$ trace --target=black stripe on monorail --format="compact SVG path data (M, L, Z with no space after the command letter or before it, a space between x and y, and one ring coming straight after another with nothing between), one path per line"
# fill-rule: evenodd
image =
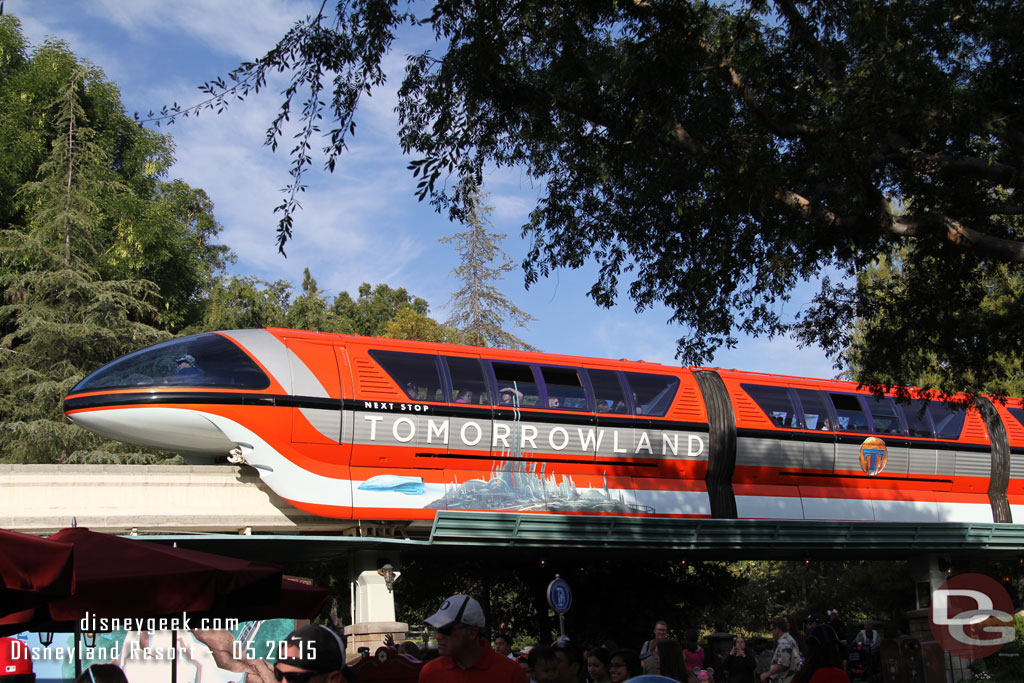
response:
M152 392L148 393L114 393L64 399L64 412L86 409L134 405L191 404L271 406L364 412L391 412L409 415L450 417L489 420L493 418L511 421L515 418L511 410L427 404L415 402L379 401L268 394L225 392ZM591 413L552 412L519 412L519 420L524 421L587 426L689 431L708 431L708 423L655 420L645 417L608 417ZM406 410L387 410L366 407L366 403L427 406L429 410L425 412L413 412Z
M220 405L266 406L283 406L293 408L318 408L322 410L341 410L341 402L335 398L320 398L313 396L290 396L283 394L257 394L226 392L201 392L156 391L147 394L133 393L104 394L97 396L86 396L64 399L64 411L83 410L90 408L111 408L117 406L144 405L179 405L185 403Z

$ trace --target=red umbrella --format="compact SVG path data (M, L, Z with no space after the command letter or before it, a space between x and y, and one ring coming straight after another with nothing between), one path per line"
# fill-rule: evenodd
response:
M74 584L72 557L73 547L69 544L11 531L0 530L0 616L26 609L53 599L71 595Z
M281 571L279 567L94 532L80 527L62 530L50 538L73 545L76 586L71 598L55 600L31 613L20 613L0 620L0 630L6 631L19 626L21 630L64 630L47 628L57 622L77 623L87 616L99 619L172 616L190 612L205 612L277 601L280 597ZM84 630L92 630L93 624L86 623Z

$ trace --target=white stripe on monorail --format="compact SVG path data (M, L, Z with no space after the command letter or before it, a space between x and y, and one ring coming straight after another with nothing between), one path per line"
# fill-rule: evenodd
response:
M860 499L736 496L738 517L748 519L789 519L894 522L922 522L926 523L953 522L969 523L973 522L992 523L992 509L987 502L978 504L929 501L904 501Z

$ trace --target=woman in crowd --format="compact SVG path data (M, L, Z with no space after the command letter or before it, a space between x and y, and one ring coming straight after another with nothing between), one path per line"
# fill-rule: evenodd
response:
M685 683L689 677L689 670L685 663L683 650L678 641L670 638L659 642L656 647L660 666L660 675Z
M748 652L745 638L741 635L736 638L735 643L728 656L723 660L721 668L724 672L727 683L753 683L757 663L752 653Z
M635 650L621 649L614 652L611 656L609 666L610 680L614 683L621 683L642 674L642 669L639 656Z
M794 678L793 683L849 683L849 679L842 669L841 654L838 640L833 629L826 625L817 625L807 633L805 639L807 655L803 666Z
M609 665L611 657L609 651L603 647L600 647L590 650L587 660L587 679L588 683L610 683L611 681Z

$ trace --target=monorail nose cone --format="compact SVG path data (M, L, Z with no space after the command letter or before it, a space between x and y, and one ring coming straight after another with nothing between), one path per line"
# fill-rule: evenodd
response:
M67 415L72 422L103 437L147 447L192 455L223 457L236 447L208 418L194 411L154 406L137 408L114 408L76 412Z

